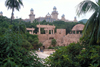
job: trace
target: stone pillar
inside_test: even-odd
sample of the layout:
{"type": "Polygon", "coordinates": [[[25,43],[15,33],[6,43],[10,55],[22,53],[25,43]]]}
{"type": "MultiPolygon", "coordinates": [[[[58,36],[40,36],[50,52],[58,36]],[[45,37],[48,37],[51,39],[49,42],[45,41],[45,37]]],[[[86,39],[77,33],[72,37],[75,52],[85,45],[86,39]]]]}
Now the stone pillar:
{"type": "Polygon", "coordinates": [[[39,28],[39,34],[41,34],[40,27],[39,28]]]}
{"type": "Polygon", "coordinates": [[[53,30],[53,35],[54,33],[54,28],[53,30]]]}
{"type": "Polygon", "coordinates": [[[31,33],[32,35],[33,33],[33,29],[31,33]]]}
{"type": "Polygon", "coordinates": [[[47,30],[47,34],[49,34],[49,30],[47,30]]]}
{"type": "Polygon", "coordinates": [[[51,29],[51,33],[52,35],[52,31],[51,29]]]}
{"type": "Polygon", "coordinates": [[[48,30],[45,30],[45,34],[49,33],[48,32],[48,30]]]}
{"type": "Polygon", "coordinates": [[[80,30],[79,33],[80,35],[80,30]]]}
{"type": "Polygon", "coordinates": [[[77,31],[75,29],[75,34],[77,34],[77,31]]]}
{"type": "Polygon", "coordinates": [[[30,34],[33,34],[31,33],[33,32],[29,31],[30,34]]]}
{"type": "Polygon", "coordinates": [[[46,31],[45,29],[45,33],[46,35],[46,31]]]}

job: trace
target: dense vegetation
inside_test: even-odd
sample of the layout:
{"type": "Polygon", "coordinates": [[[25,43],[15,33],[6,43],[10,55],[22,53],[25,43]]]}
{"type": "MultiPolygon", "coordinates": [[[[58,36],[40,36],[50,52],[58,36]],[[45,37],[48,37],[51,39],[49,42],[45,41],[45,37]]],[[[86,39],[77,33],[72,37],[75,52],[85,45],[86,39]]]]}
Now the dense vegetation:
{"type": "Polygon", "coordinates": [[[14,23],[10,23],[10,19],[6,17],[2,16],[0,16],[0,54],[1,52],[0,61],[0,65],[1,67],[3,66],[7,67],[6,66],[10,67],[11,66],[34,66],[36,65],[37,67],[39,66],[43,66],[42,61],[41,63],[41,59],[37,58],[37,56],[34,52],[34,56],[33,54],[32,57],[30,51],[35,50],[42,46],[41,42],[40,44],[38,38],[38,36],[37,35],[33,35],[29,34],[26,30],[27,27],[32,28],[32,27],[35,28],[35,33],[39,32],[38,31],[38,28],[35,26],[40,23],[41,25],[46,24],[53,25],[53,24],[56,26],[56,30],[58,28],[63,28],[67,29],[66,28],[70,30],[66,31],[69,33],[72,27],[76,24],[77,24],[79,23],[69,22],[71,23],[60,21],[56,21],[52,23],[46,22],[44,21],[40,22],[36,22],[34,21],[33,23],[27,22],[25,22],[21,19],[16,19],[12,21],[14,23]],[[27,63],[27,61],[30,61],[30,62],[27,63]],[[30,60],[31,58],[31,61],[30,60]]]}
{"type": "Polygon", "coordinates": [[[43,65],[41,59],[38,58],[36,54],[31,51],[30,53],[30,50],[35,49],[36,49],[42,45],[40,44],[39,44],[38,40],[37,35],[32,35],[28,33],[26,33],[26,28],[24,24],[20,22],[15,22],[14,20],[12,24],[10,24],[10,19],[9,19],[6,17],[0,16],[0,67],[33,67],[31,66],[36,67],[43,67],[43,65]]]}
{"type": "MultiPolygon", "coordinates": [[[[13,66],[11,67],[18,66],[30,66],[28,67],[32,66],[39,67],[37,66],[42,67],[43,65],[41,59],[39,59],[35,53],[31,56],[31,52],[29,51],[35,50],[42,46],[41,42],[40,44],[38,38],[38,36],[37,35],[33,35],[29,34],[26,30],[27,27],[32,28],[32,27],[35,28],[35,33],[39,32],[38,31],[38,28],[35,26],[40,23],[41,25],[45,24],[46,26],[46,24],[53,25],[53,23],[56,27],[56,29],[61,28],[67,29],[67,33],[69,33],[70,32],[72,27],[76,24],[77,24],[79,23],[70,22],[56,21],[52,23],[46,22],[44,21],[40,22],[36,22],[34,21],[33,23],[27,22],[25,22],[21,19],[16,19],[12,21],[14,23],[10,23],[10,19],[6,17],[2,16],[0,16],[0,55],[1,53],[0,58],[0,66],[3,67],[5,66],[9,67],[13,66]]],[[[40,30],[43,32],[43,29],[40,30]]]]}

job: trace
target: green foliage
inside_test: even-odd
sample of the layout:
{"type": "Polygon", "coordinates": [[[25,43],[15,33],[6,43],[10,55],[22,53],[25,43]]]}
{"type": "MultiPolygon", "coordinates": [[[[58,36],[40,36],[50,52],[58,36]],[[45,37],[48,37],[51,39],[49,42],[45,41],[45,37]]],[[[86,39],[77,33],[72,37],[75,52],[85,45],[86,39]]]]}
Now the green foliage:
{"type": "Polygon", "coordinates": [[[25,67],[29,66],[27,67],[36,66],[37,67],[42,65],[42,64],[39,58],[38,59],[36,54],[32,55],[30,53],[26,48],[30,47],[26,44],[27,45],[23,44],[25,45],[21,44],[23,43],[22,39],[23,41],[22,35],[17,34],[14,32],[8,30],[4,35],[0,36],[0,55],[1,53],[0,58],[0,67],[25,67]],[[40,65],[35,65],[38,64],[40,65]]]}
{"type": "Polygon", "coordinates": [[[80,51],[80,54],[77,56],[78,60],[79,63],[81,67],[100,67],[100,46],[98,45],[94,46],[86,46],[88,47],[80,51]]]}
{"type": "Polygon", "coordinates": [[[32,49],[37,49],[43,45],[40,43],[39,44],[38,36],[37,35],[33,35],[28,33],[26,33],[26,38],[31,45],[32,45],[32,49]]]}
{"type": "Polygon", "coordinates": [[[54,47],[48,47],[48,49],[59,49],[65,46],[56,46],[54,47]]]}
{"type": "Polygon", "coordinates": [[[26,48],[27,50],[31,50],[32,48],[32,47],[31,43],[24,39],[23,40],[22,47],[26,48]]]}
{"type": "Polygon", "coordinates": [[[37,48],[41,47],[42,46],[44,45],[42,43],[38,43],[37,48]]]}
{"type": "Polygon", "coordinates": [[[17,21],[20,21],[18,20],[16,21],[15,19],[14,23],[10,24],[9,21],[10,23],[10,19],[6,18],[7,17],[0,16],[0,67],[44,67],[43,63],[42,65],[42,60],[36,56],[38,55],[33,52],[30,52],[30,51],[32,48],[33,47],[31,43],[32,41],[29,40],[34,39],[32,40],[37,39],[38,39],[37,36],[38,35],[33,35],[35,36],[26,33],[25,30],[26,32],[26,28],[24,24],[23,23],[23,22],[18,23],[17,21]],[[28,39],[29,38],[31,39],[28,39]]]}
{"type": "Polygon", "coordinates": [[[5,5],[8,9],[12,9],[11,22],[12,24],[13,14],[15,13],[13,13],[15,8],[16,10],[17,8],[18,12],[21,7],[21,4],[23,6],[22,0],[7,0],[5,1],[5,5]]]}
{"type": "Polygon", "coordinates": [[[57,42],[55,41],[57,40],[53,39],[52,38],[51,45],[55,46],[57,42]]]}
{"type": "Polygon", "coordinates": [[[100,3],[99,5],[100,1],[100,0],[97,1],[99,2],[95,3],[89,0],[85,0],[81,2],[78,6],[77,12],[79,16],[80,15],[83,14],[89,11],[92,11],[93,9],[94,12],[87,22],[83,31],[83,36],[81,40],[82,40],[82,43],[91,45],[92,44],[100,44],[100,3]],[[89,7],[89,5],[90,5],[90,6],[89,7]]]}
{"type": "Polygon", "coordinates": [[[75,43],[77,44],[73,43],[69,44],[68,46],[57,49],[55,53],[52,53],[54,54],[45,59],[46,64],[45,62],[45,64],[50,66],[51,67],[100,67],[100,46],[98,45],[91,46],[87,45],[87,49],[86,47],[85,49],[83,45],[80,45],[80,43],[75,43]]]}
{"type": "Polygon", "coordinates": [[[54,54],[45,59],[46,63],[45,64],[49,65],[51,67],[79,67],[79,64],[77,60],[79,59],[75,58],[78,56],[76,55],[79,55],[81,49],[82,51],[82,47],[78,42],[77,44],[73,43],[71,43],[71,44],[65,47],[62,47],[55,51],[57,52],[53,53],[54,54]]]}

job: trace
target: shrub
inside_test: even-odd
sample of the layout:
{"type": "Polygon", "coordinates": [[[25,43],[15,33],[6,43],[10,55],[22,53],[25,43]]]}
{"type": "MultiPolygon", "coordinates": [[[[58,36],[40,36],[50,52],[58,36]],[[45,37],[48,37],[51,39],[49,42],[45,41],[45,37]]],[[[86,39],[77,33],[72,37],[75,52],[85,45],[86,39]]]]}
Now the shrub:
{"type": "Polygon", "coordinates": [[[23,41],[23,38],[21,34],[15,34],[17,33],[10,31],[9,33],[9,29],[6,33],[0,36],[0,67],[43,67],[43,65],[41,61],[34,52],[34,54],[33,54],[28,51],[26,47],[29,46],[27,44],[29,43],[27,43],[25,47],[23,47],[22,43],[23,43],[22,39],[23,41]]]}
{"type": "Polygon", "coordinates": [[[53,39],[52,38],[51,45],[55,46],[57,42],[55,41],[57,40],[53,39]]]}
{"type": "Polygon", "coordinates": [[[81,49],[82,51],[82,46],[78,43],[74,44],[76,43],[71,43],[71,44],[65,47],[60,47],[62,48],[57,49],[55,53],[52,53],[54,54],[45,59],[46,63],[45,64],[49,65],[51,67],[76,67],[74,66],[78,67],[79,65],[79,64],[77,60],[79,59],[75,58],[78,56],[76,55],[79,55],[81,49]]]}

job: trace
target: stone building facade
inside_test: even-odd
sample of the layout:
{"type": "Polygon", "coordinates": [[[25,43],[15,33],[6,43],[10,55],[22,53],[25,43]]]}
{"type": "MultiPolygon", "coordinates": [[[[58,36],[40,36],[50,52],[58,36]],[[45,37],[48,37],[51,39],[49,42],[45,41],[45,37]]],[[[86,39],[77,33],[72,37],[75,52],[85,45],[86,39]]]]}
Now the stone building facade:
{"type": "MultiPolygon", "coordinates": [[[[41,24],[37,25],[38,28],[40,28],[38,29],[39,30],[38,33],[36,35],[38,35],[38,38],[39,38],[39,42],[41,42],[43,44],[43,47],[47,48],[51,46],[51,41],[52,39],[56,39],[57,43],[56,46],[66,46],[69,45],[69,44],[74,42],[77,43],[79,40],[80,37],[83,36],[81,35],[81,32],[83,29],[84,28],[84,25],[83,24],[78,24],[73,27],[71,33],[70,33],[66,35],[66,29],[58,29],[56,30],[56,34],[54,30],[55,30],[55,26],[54,25],[40,25],[41,24]],[[44,28],[45,31],[45,34],[41,34],[41,31],[40,30],[41,28],[44,28]],[[78,33],[73,33],[73,31],[77,31],[78,33]],[[50,32],[50,33],[49,33],[50,32]]],[[[32,30],[30,28],[26,28],[30,30],[32,30]]],[[[33,31],[31,33],[33,33],[33,31]]],[[[33,29],[32,29],[33,30],[33,29]]]]}
{"type": "Polygon", "coordinates": [[[34,20],[38,20],[36,21],[40,22],[44,20],[47,22],[59,21],[59,20],[67,22],[77,22],[76,16],[73,21],[67,20],[66,21],[64,13],[61,17],[61,19],[58,18],[58,14],[59,14],[56,7],[54,6],[53,10],[51,14],[48,13],[45,17],[41,17],[35,18],[34,10],[31,8],[30,12],[29,19],[24,19],[24,21],[29,22],[27,21],[31,21],[31,24],[34,20]]]}

